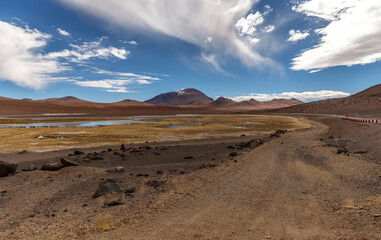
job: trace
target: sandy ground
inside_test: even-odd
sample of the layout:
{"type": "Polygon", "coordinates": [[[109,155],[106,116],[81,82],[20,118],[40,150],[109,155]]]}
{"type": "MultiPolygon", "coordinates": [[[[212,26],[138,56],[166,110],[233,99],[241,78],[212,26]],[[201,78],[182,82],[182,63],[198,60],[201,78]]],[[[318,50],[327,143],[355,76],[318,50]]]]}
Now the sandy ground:
{"type": "MultiPolygon", "coordinates": [[[[381,126],[368,124],[359,125],[348,121],[317,117],[309,121],[315,126],[309,130],[297,131],[276,137],[261,135],[221,139],[201,140],[154,145],[148,144],[152,149],[141,148],[148,145],[132,145],[124,152],[115,147],[102,155],[105,160],[89,161],[88,152],[101,152],[109,147],[85,149],[85,156],[67,158],[79,163],[81,167],[68,167],[56,172],[33,171],[20,173],[0,179],[0,204],[2,208],[0,215],[0,239],[381,239],[381,162],[376,156],[381,146],[367,141],[367,137],[379,132],[381,126]],[[134,194],[113,194],[95,199],[91,198],[99,184],[109,178],[114,178],[121,182],[123,192],[135,186],[134,194]],[[350,138],[354,141],[346,147],[348,154],[337,154],[338,147],[331,142],[342,137],[350,138]],[[122,173],[107,173],[105,169],[121,165],[127,169],[122,173]],[[261,139],[266,142],[262,145],[240,148],[241,143],[256,143],[261,139]],[[104,205],[116,198],[125,204],[109,207],[104,205]],[[163,181],[161,186],[153,187],[149,180],[163,181]],[[232,151],[239,153],[237,157],[228,157],[232,151]],[[363,154],[355,153],[359,148],[363,154]]],[[[38,167],[47,160],[57,160],[71,152],[67,150],[41,155],[30,153],[19,155],[2,155],[1,159],[12,159],[24,167],[34,161],[38,167]]]]}

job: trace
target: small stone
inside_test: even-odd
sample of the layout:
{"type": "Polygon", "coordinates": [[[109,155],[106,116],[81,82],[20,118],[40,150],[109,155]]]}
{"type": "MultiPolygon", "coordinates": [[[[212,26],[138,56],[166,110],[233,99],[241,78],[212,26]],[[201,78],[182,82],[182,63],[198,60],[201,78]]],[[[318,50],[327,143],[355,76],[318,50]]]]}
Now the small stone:
{"type": "Polygon", "coordinates": [[[74,153],[74,155],[84,155],[84,152],[77,150],[75,150],[74,153]]]}
{"type": "Polygon", "coordinates": [[[45,163],[41,168],[41,170],[46,171],[57,171],[65,167],[64,166],[61,162],[47,162],[49,163],[45,163]]]}
{"type": "Polygon", "coordinates": [[[192,156],[188,156],[184,157],[184,159],[194,159],[194,157],[192,156]]]}
{"type": "Polygon", "coordinates": [[[344,148],[338,148],[337,150],[337,154],[343,154],[344,152],[344,154],[348,153],[348,150],[344,148]]]}
{"type": "Polygon", "coordinates": [[[163,174],[163,171],[158,170],[158,171],[155,173],[159,175],[163,174]]]}
{"type": "Polygon", "coordinates": [[[28,168],[25,168],[21,170],[23,171],[33,171],[37,170],[37,168],[34,164],[30,164],[28,168]]]}
{"type": "Polygon", "coordinates": [[[97,198],[101,196],[103,196],[109,194],[113,192],[119,193],[120,191],[120,186],[119,182],[115,179],[107,179],[105,182],[101,183],[93,196],[93,198],[97,198]]]}
{"type": "Polygon", "coordinates": [[[229,155],[229,157],[236,157],[238,154],[235,152],[231,152],[229,155]]]}
{"type": "Polygon", "coordinates": [[[74,162],[63,158],[61,158],[61,163],[66,167],[74,166],[78,166],[79,165],[74,162]]]}

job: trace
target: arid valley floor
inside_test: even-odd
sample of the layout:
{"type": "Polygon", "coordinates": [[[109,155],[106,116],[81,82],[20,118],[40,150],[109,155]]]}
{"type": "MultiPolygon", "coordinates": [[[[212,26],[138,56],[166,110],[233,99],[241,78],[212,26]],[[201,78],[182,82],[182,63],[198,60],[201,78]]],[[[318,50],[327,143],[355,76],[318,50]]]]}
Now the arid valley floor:
{"type": "MultiPolygon", "coordinates": [[[[211,133],[225,125],[217,120],[222,117],[201,117],[201,125],[172,128],[172,136],[189,136],[189,138],[149,139],[139,138],[136,143],[125,142],[124,147],[117,143],[120,139],[105,146],[96,143],[95,137],[88,144],[93,147],[72,148],[70,144],[65,149],[36,153],[34,148],[28,148],[27,140],[19,145],[22,149],[3,149],[0,160],[19,164],[17,173],[0,179],[0,203],[2,207],[0,214],[0,239],[381,239],[381,139],[381,125],[348,121],[333,117],[314,115],[292,115],[288,117],[236,115],[223,117],[226,126],[238,126],[235,130],[213,137],[206,125],[223,124],[214,127],[211,133]],[[59,163],[61,158],[79,166],[68,166],[56,171],[33,170],[50,161],[59,163]],[[251,129],[238,124],[238,118],[246,124],[270,119],[281,124],[267,124],[267,129],[251,129]],[[104,182],[113,192],[96,194],[98,187],[104,182]],[[191,130],[205,126],[204,130],[191,130]],[[289,129],[286,133],[277,129],[289,129]]],[[[54,128],[17,128],[16,133],[38,137],[37,131],[44,131],[47,136],[58,129],[54,128]]],[[[152,136],[152,130],[164,126],[147,126],[146,130],[138,129],[133,135],[146,132],[152,136]]],[[[46,148],[57,148],[56,138],[47,139],[46,148]]],[[[187,118],[175,120],[171,118],[165,120],[172,124],[184,124],[187,118]]],[[[120,126],[105,127],[112,135],[121,130],[120,126]]],[[[2,136],[3,141],[12,142],[12,137],[2,136]]],[[[95,135],[99,137],[103,127],[98,127],[95,135]]]]}

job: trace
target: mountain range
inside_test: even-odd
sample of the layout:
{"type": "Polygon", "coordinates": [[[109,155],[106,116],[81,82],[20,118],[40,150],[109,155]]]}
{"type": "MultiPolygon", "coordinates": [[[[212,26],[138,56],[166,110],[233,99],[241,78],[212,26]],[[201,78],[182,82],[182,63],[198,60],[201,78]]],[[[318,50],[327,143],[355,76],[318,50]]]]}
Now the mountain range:
{"type": "Polygon", "coordinates": [[[353,116],[358,115],[381,116],[381,84],[380,84],[348,97],[317,101],[316,102],[304,103],[296,99],[275,99],[263,102],[252,99],[245,101],[238,102],[228,98],[220,97],[215,100],[206,95],[200,91],[192,88],[182,89],[176,92],[170,92],[161,94],[144,102],[126,99],[122,101],[111,103],[100,103],[83,100],[71,96],[60,98],[52,98],[40,100],[34,100],[26,98],[21,100],[3,97],[0,97],[0,115],[26,115],[54,113],[84,113],[97,116],[104,115],[116,116],[131,115],[156,115],[179,114],[203,114],[243,112],[252,113],[315,113],[332,114],[349,115],[353,116]]]}

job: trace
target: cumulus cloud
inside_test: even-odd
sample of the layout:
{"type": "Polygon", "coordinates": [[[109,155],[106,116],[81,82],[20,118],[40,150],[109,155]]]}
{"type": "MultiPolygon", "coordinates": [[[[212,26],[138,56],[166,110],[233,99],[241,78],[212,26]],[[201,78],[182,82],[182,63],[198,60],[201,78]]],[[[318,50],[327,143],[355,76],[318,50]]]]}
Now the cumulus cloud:
{"type": "Polygon", "coordinates": [[[289,37],[287,41],[294,42],[296,42],[304,39],[308,37],[309,36],[309,32],[307,31],[303,31],[291,29],[289,32],[290,37],[289,37]]]}
{"type": "Polygon", "coordinates": [[[79,62],[93,58],[97,58],[106,59],[111,57],[115,57],[121,59],[127,59],[130,52],[122,48],[118,48],[110,46],[111,47],[103,47],[102,42],[107,38],[103,37],[98,41],[92,42],[85,42],[80,45],[70,44],[72,50],[65,49],[59,52],[52,52],[44,56],[49,59],[65,58],[73,62],[79,62]]]}
{"type": "Polygon", "coordinates": [[[267,101],[275,99],[289,99],[294,98],[303,101],[307,101],[318,100],[334,98],[346,97],[350,95],[351,94],[344,92],[340,91],[324,90],[320,90],[322,91],[318,91],[294,92],[286,92],[280,93],[266,94],[254,93],[246,95],[233,97],[232,99],[236,101],[241,101],[253,99],[260,101],[267,101]]]}
{"type": "Polygon", "coordinates": [[[94,69],[93,73],[102,75],[106,75],[108,78],[100,80],[89,80],[85,81],[77,80],[71,80],[70,82],[78,86],[85,87],[99,88],[103,89],[107,92],[123,93],[127,93],[132,92],[128,88],[129,85],[142,85],[151,84],[155,81],[161,80],[160,78],[147,75],[138,74],[134,73],[118,72],[109,71],[93,68],[94,69]]]}
{"type": "Polygon", "coordinates": [[[66,69],[60,63],[52,59],[47,59],[38,54],[37,52],[46,46],[47,42],[51,37],[50,35],[42,33],[36,29],[31,29],[27,27],[23,28],[6,22],[0,21],[0,79],[10,81],[20,86],[36,89],[39,89],[52,81],[58,80],[51,75],[58,73],[66,69]]]}
{"type": "Polygon", "coordinates": [[[238,31],[239,35],[246,38],[249,43],[254,44],[255,44],[261,40],[258,37],[259,34],[264,32],[267,33],[272,32],[275,28],[275,26],[271,25],[266,26],[260,29],[258,28],[264,23],[265,19],[264,16],[268,15],[272,10],[267,4],[265,7],[265,11],[266,12],[262,13],[258,11],[253,14],[254,13],[250,13],[248,16],[240,18],[235,25],[236,30],[238,31]]]}
{"type": "Polygon", "coordinates": [[[72,35],[68,32],[60,28],[57,28],[57,32],[62,35],[68,37],[72,35]]]}
{"type": "Polygon", "coordinates": [[[250,43],[247,42],[245,37],[239,36],[235,30],[235,24],[250,11],[259,0],[194,0],[190,1],[168,0],[110,0],[106,1],[102,0],[58,0],[65,4],[78,8],[100,18],[125,28],[133,28],[150,33],[154,32],[177,38],[196,45],[200,47],[204,53],[209,54],[224,53],[217,55],[222,56],[226,55],[233,56],[239,59],[248,66],[261,66],[274,63],[269,59],[265,58],[252,48],[250,43]],[[213,40],[213,44],[205,44],[205,40],[210,36],[213,40]]]}
{"type": "Polygon", "coordinates": [[[348,66],[369,64],[381,60],[381,1],[373,0],[339,0],[335,1],[329,0],[308,0],[296,5],[291,9],[309,16],[320,18],[328,23],[326,27],[315,30],[321,37],[319,44],[303,52],[293,60],[291,69],[296,70],[305,70],[315,72],[327,68],[335,66],[348,66]]]}

